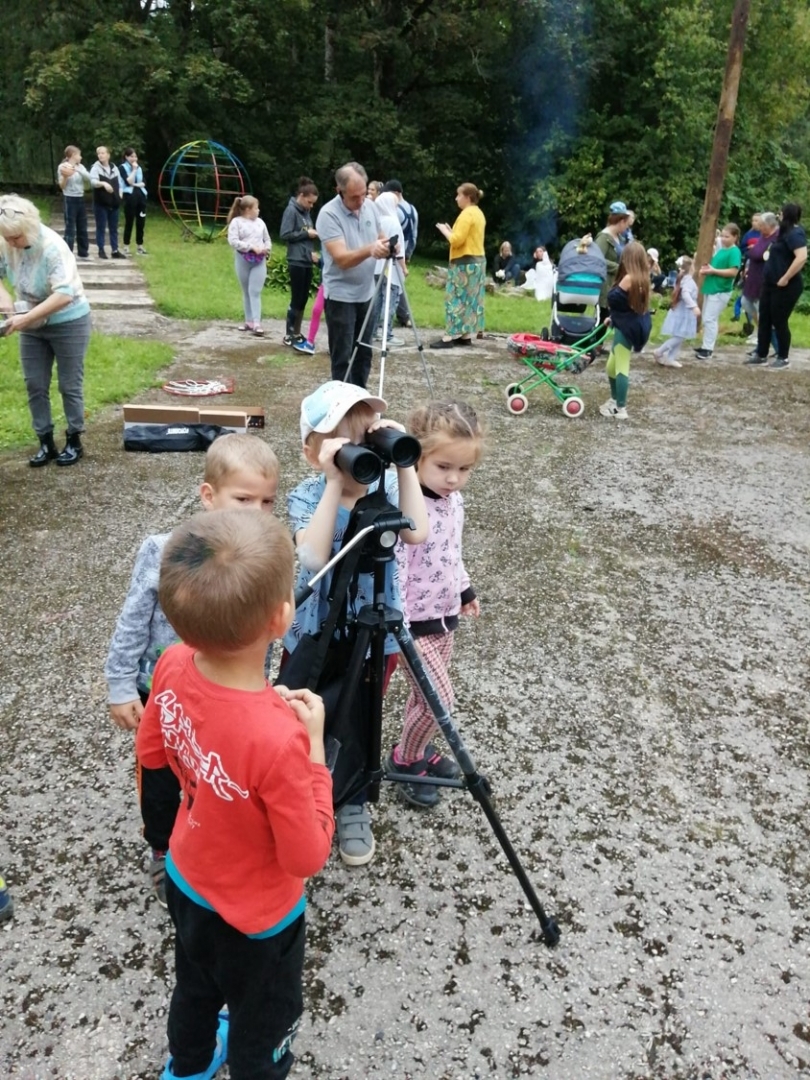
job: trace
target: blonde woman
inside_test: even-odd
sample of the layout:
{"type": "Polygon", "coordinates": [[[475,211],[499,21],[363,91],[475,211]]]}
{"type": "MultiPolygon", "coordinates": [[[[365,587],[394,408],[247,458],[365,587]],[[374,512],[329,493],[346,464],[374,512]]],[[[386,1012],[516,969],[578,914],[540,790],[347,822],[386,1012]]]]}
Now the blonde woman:
{"type": "Polygon", "coordinates": [[[41,222],[38,210],[29,200],[11,194],[0,196],[0,311],[8,316],[2,324],[2,334],[20,334],[20,359],[27,390],[33,428],[40,441],[40,449],[28,462],[33,467],[46,466],[52,459],[60,466],[73,465],[83,456],[80,436],[84,429],[84,400],[83,395],[84,361],[90,337],[90,309],[72,252],[60,236],[41,222]],[[67,442],[62,452],[58,451],[54,441],[50,394],[54,360],[56,364],[59,389],[67,422],[67,442]],[[15,303],[1,281],[7,280],[15,291],[15,303]]]}

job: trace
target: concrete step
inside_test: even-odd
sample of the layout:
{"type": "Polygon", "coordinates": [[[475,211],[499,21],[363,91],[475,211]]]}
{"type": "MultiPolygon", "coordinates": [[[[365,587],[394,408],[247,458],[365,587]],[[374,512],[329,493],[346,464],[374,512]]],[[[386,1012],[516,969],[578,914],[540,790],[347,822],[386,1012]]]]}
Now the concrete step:
{"type": "Polygon", "coordinates": [[[92,308],[154,308],[155,304],[153,299],[143,290],[90,289],[89,289],[86,294],[92,308]]]}
{"type": "Polygon", "coordinates": [[[113,263],[114,270],[108,270],[105,263],[87,263],[79,261],[78,266],[80,276],[85,286],[97,286],[124,287],[130,285],[143,285],[145,281],[144,276],[136,266],[129,266],[125,263],[113,263]]]}

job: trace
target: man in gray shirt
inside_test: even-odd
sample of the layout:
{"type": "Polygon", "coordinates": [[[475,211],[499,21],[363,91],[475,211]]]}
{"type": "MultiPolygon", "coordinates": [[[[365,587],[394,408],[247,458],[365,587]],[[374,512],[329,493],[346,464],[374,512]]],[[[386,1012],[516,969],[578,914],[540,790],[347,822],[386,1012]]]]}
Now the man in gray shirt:
{"type": "Polygon", "coordinates": [[[389,255],[389,246],[380,229],[379,217],[372,201],[366,198],[367,175],[362,166],[350,161],[335,173],[337,196],[322,207],[316,220],[316,230],[321,241],[323,262],[322,277],[324,289],[332,379],[350,382],[365,388],[371,367],[370,318],[366,327],[365,341],[360,342],[360,334],[374,290],[374,272],[376,260],[389,255]],[[357,353],[350,373],[347,368],[356,342],[357,353]]]}

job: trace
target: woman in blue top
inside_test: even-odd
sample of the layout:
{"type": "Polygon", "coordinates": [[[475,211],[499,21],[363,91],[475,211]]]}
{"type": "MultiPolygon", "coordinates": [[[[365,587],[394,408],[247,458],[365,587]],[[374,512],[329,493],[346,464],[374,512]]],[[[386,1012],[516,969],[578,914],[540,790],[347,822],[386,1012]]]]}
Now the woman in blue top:
{"type": "Polygon", "coordinates": [[[80,433],[84,430],[84,407],[83,390],[84,360],[90,337],[90,309],[73,255],[62,238],[41,223],[38,209],[29,201],[11,193],[0,197],[0,280],[6,280],[14,287],[15,301],[0,283],[0,312],[7,316],[0,333],[20,333],[20,355],[34,430],[40,441],[40,449],[29,462],[32,467],[40,467],[55,459],[58,465],[73,465],[83,455],[80,433]],[[57,365],[58,383],[67,422],[67,444],[60,454],[55,445],[49,392],[54,359],[57,365]]]}

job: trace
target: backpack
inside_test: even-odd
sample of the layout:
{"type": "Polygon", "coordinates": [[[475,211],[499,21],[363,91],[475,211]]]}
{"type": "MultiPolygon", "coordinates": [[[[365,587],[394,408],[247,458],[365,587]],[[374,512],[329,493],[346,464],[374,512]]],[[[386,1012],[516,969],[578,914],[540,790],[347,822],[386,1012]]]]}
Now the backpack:
{"type": "Polygon", "coordinates": [[[416,221],[416,213],[412,205],[408,203],[407,208],[401,203],[397,209],[400,222],[402,227],[406,258],[411,256],[415,246],[414,228],[416,221]]]}

